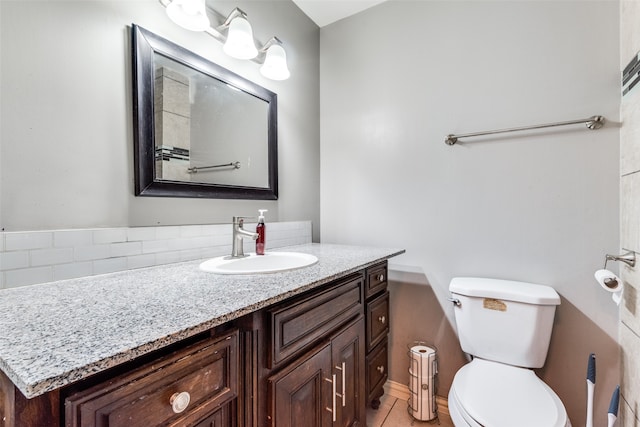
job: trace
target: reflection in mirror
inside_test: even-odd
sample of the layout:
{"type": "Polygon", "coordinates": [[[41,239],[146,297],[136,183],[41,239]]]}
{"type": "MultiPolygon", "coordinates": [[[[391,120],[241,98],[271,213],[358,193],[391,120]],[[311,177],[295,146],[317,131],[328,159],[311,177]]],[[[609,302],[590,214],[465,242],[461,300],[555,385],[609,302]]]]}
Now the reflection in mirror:
{"type": "Polygon", "coordinates": [[[141,28],[133,25],[134,69],[134,119],[136,143],[136,195],[191,197],[264,199],[277,199],[277,120],[277,99],[275,94],[141,28]]]}

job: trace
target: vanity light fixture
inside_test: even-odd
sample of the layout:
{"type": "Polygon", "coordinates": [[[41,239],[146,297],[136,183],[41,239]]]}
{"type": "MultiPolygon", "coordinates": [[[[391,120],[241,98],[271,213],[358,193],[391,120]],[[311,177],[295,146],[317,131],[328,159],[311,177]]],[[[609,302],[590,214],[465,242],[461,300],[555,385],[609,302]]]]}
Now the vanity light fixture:
{"type": "Polygon", "coordinates": [[[207,16],[206,11],[205,0],[174,0],[166,6],[166,13],[172,21],[183,28],[193,31],[204,31],[210,27],[210,22],[207,16]]]}
{"type": "Polygon", "coordinates": [[[272,37],[261,50],[261,52],[265,52],[265,57],[264,62],[260,69],[261,74],[266,77],[273,80],[287,80],[290,76],[290,72],[288,69],[286,59],[286,52],[282,46],[282,42],[276,37],[272,37]]]}
{"type": "Polygon", "coordinates": [[[253,59],[259,54],[254,42],[252,27],[246,18],[246,14],[238,8],[235,8],[227,18],[221,28],[227,27],[227,38],[223,47],[224,52],[230,56],[239,59],[253,59]]]}
{"type": "Polygon", "coordinates": [[[167,13],[171,20],[182,27],[194,31],[203,31],[223,43],[223,50],[227,55],[239,59],[247,59],[261,64],[260,71],[263,76],[273,80],[286,80],[291,76],[287,64],[286,53],[282,45],[282,41],[273,36],[263,47],[257,48],[255,42],[252,29],[245,12],[238,8],[234,9],[226,18],[222,24],[214,28],[210,26],[207,12],[223,17],[216,12],[206,7],[205,0],[158,0],[167,9],[167,13]]]}

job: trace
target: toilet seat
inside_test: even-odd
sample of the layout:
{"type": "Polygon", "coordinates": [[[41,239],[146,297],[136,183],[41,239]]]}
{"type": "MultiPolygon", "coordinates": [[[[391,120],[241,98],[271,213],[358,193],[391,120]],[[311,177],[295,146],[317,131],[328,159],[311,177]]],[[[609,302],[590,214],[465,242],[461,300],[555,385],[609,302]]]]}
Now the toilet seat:
{"type": "Polygon", "coordinates": [[[472,362],[462,367],[456,374],[449,395],[450,411],[456,413],[457,422],[464,422],[466,426],[513,427],[563,427],[570,426],[564,406],[552,389],[536,376],[531,370],[476,358],[472,362]]]}

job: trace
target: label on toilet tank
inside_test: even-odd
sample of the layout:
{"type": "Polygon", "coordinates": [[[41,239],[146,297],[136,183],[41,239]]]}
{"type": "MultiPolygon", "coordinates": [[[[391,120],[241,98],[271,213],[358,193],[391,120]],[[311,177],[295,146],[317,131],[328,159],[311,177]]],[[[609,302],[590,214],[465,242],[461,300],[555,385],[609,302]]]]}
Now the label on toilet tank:
{"type": "Polygon", "coordinates": [[[485,298],[483,301],[483,308],[493,310],[500,311],[504,312],[507,311],[507,304],[502,301],[495,299],[485,298]]]}

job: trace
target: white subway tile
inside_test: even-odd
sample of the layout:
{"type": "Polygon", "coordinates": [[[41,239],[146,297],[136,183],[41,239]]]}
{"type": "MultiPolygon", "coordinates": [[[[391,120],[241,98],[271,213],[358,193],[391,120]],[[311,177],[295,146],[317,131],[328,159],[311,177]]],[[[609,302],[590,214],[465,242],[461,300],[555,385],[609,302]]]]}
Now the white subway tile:
{"type": "Polygon", "coordinates": [[[156,254],[145,254],[143,255],[139,255],[131,256],[127,257],[127,268],[130,269],[148,267],[156,265],[156,254]]]}
{"type": "Polygon", "coordinates": [[[202,230],[202,226],[200,225],[183,225],[185,226],[180,226],[180,236],[183,237],[196,237],[201,236],[203,232],[202,230]]]}
{"type": "Polygon", "coordinates": [[[221,254],[219,249],[215,248],[202,248],[200,251],[200,258],[213,258],[222,255],[226,254],[224,253],[221,254]]]}
{"type": "Polygon", "coordinates": [[[93,235],[93,241],[95,244],[108,243],[127,242],[127,228],[110,228],[108,229],[100,229],[94,230],[93,235]]]}
{"type": "Polygon", "coordinates": [[[200,249],[189,249],[187,250],[180,251],[181,261],[189,261],[199,259],[201,258],[201,254],[200,249]]]}
{"type": "MultiPolygon", "coordinates": [[[[55,230],[39,232],[18,232],[0,233],[0,288],[86,276],[162,264],[223,256],[231,253],[231,224],[143,227],[73,230],[55,230]]],[[[294,221],[283,223],[267,223],[267,249],[311,242],[311,221],[294,221]]],[[[242,244],[246,253],[255,251],[255,241],[245,239],[242,244]]],[[[245,228],[252,231],[256,225],[247,223],[245,228]]]]}
{"type": "Polygon", "coordinates": [[[93,274],[92,266],[92,262],[86,261],[88,262],[79,262],[66,264],[62,264],[53,266],[53,280],[63,280],[82,277],[89,276],[93,274]]]}
{"type": "Polygon", "coordinates": [[[53,249],[42,249],[30,251],[31,267],[68,263],[73,261],[73,248],[57,248],[53,249]]]}
{"type": "Polygon", "coordinates": [[[74,248],[74,260],[79,261],[84,261],[104,259],[110,257],[110,245],[106,244],[100,245],[94,245],[83,247],[78,247],[74,248]]]}
{"type": "Polygon", "coordinates": [[[137,227],[133,228],[129,228],[127,231],[127,241],[148,241],[156,239],[156,227],[137,227]]]}
{"type": "Polygon", "coordinates": [[[229,234],[223,235],[219,235],[211,236],[209,241],[211,246],[216,246],[231,245],[232,243],[232,236],[230,232],[229,234]]]}
{"type": "Polygon", "coordinates": [[[18,250],[37,249],[48,248],[52,247],[53,241],[53,232],[11,232],[5,234],[5,250],[8,251],[18,250]]]}
{"type": "Polygon", "coordinates": [[[48,282],[53,280],[53,270],[51,266],[45,266],[47,267],[30,268],[6,271],[5,274],[5,282],[4,286],[7,288],[27,285],[48,282]]]}
{"type": "Polygon", "coordinates": [[[142,244],[142,251],[144,254],[151,253],[167,252],[168,251],[174,250],[175,245],[172,240],[166,239],[167,240],[143,241],[142,244]]]}
{"type": "Polygon", "coordinates": [[[111,257],[130,256],[138,255],[142,254],[142,249],[143,243],[139,241],[135,242],[117,243],[110,244],[110,253],[111,257]]]}
{"type": "Polygon", "coordinates": [[[209,225],[202,225],[202,235],[211,236],[222,235],[226,235],[231,236],[232,234],[231,225],[227,224],[213,224],[209,225]]]}
{"type": "Polygon", "coordinates": [[[162,227],[156,227],[156,239],[161,240],[176,238],[180,237],[180,226],[164,226],[162,227]]]}
{"type": "Polygon", "coordinates": [[[160,265],[179,262],[181,261],[181,256],[180,251],[171,251],[167,252],[160,252],[155,254],[156,260],[156,265],[160,265]]]}
{"type": "Polygon", "coordinates": [[[12,252],[8,252],[0,253],[0,270],[8,270],[29,267],[29,251],[14,251],[12,252]]]}
{"type": "Polygon", "coordinates": [[[93,268],[94,274],[102,274],[120,271],[127,270],[127,257],[121,257],[119,258],[114,258],[104,259],[93,261],[93,268]]]}
{"type": "Polygon", "coordinates": [[[213,240],[211,236],[206,236],[202,237],[196,237],[181,239],[184,246],[183,249],[203,248],[212,246],[212,240],[213,240]]]}
{"type": "Polygon", "coordinates": [[[54,231],[53,235],[55,247],[64,247],[87,246],[92,244],[93,240],[93,230],[61,230],[59,231],[54,231]]]}

